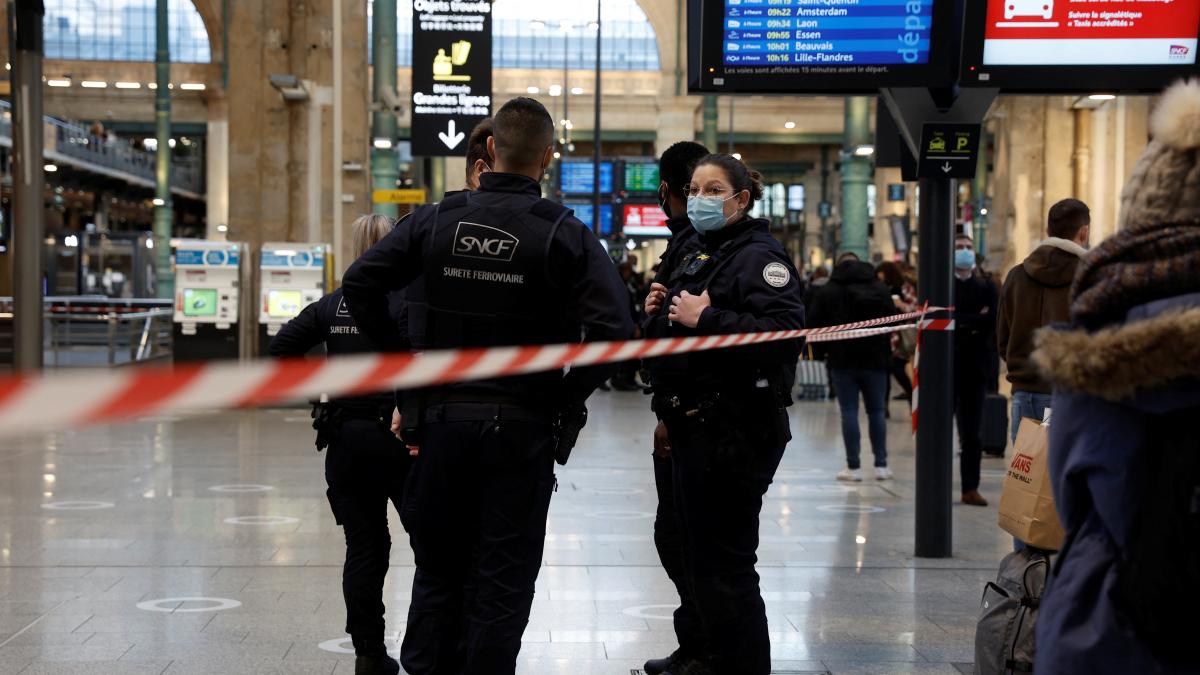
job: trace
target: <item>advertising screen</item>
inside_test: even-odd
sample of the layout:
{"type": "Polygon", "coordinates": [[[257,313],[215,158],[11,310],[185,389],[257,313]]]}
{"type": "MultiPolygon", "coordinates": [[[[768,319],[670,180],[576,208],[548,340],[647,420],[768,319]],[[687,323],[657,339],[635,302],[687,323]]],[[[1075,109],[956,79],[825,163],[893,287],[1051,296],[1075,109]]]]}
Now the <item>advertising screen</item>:
{"type": "MultiPolygon", "coordinates": [[[[561,168],[560,190],[566,194],[592,194],[594,190],[594,164],[590,162],[563,162],[561,168]]],[[[613,162],[604,160],[600,165],[600,193],[605,194],[611,194],[613,190],[613,162]]]]}
{"type": "Polygon", "coordinates": [[[627,162],[624,169],[624,191],[629,192],[645,192],[654,193],[658,191],[660,186],[659,168],[657,163],[627,162]]]}
{"type": "Polygon", "coordinates": [[[1196,63],[1197,34],[1200,27],[1200,2],[1164,2],[1160,0],[1107,0],[1083,2],[1067,0],[988,0],[983,57],[983,66],[1040,65],[1175,65],[1196,63]]]}
{"type": "Polygon", "coordinates": [[[628,236],[663,237],[669,237],[671,233],[667,225],[667,217],[658,204],[626,204],[623,211],[624,219],[623,232],[628,236]]]}
{"type": "Polygon", "coordinates": [[[810,93],[871,90],[886,86],[913,85],[928,86],[953,79],[952,62],[957,45],[951,3],[947,0],[690,0],[689,31],[699,30],[702,39],[694,47],[689,43],[689,84],[693,91],[785,92],[810,93]]]}
{"type": "Polygon", "coordinates": [[[1080,93],[1114,93],[1122,91],[1157,91],[1178,78],[1196,74],[1198,38],[1200,34],[1200,0],[987,0],[967,5],[962,81],[967,86],[995,87],[1011,92],[1080,93]]]}
{"type": "Polygon", "coordinates": [[[208,289],[187,288],[183,289],[183,315],[191,317],[206,317],[217,316],[217,289],[208,289]]]}
{"type": "Polygon", "coordinates": [[[302,309],[302,292],[297,290],[271,290],[267,291],[267,313],[270,318],[293,318],[299,314],[302,309]]]}
{"type": "MultiPolygon", "coordinates": [[[[594,231],[593,213],[594,209],[593,204],[585,202],[566,202],[564,205],[574,210],[575,216],[588,227],[594,231]]],[[[601,228],[599,234],[603,236],[607,236],[613,234],[613,205],[610,203],[601,203],[601,228]]]]}

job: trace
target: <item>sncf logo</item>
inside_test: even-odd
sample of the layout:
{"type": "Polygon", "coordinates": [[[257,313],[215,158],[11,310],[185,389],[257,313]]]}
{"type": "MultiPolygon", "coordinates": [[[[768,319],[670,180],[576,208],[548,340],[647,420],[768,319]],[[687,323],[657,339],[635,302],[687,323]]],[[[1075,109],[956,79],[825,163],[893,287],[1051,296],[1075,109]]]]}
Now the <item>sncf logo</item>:
{"type": "Polygon", "coordinates": [[[1018,453],[1015,456],[1010,466],[1011,469],[1023,473],[1028,473],[1031,471],[1033,458],[1030,456],[1023,453],[1018,453]]]}
{"type": "Polygon", "coordinates": [[[1171,45],[1169,51],[1170,58],[1173,60],[1186,60],[1190,52],[1189,47],[1184,45],[1171,45]]]}
{"type": "Polygon", "coordinates": [[[457,256],[508,262],[512,260],[519,243],[517,238],[507,232],[493,227],[467,222],[460,222],[455,233],[453,249],[453,254],[457,256]]]}

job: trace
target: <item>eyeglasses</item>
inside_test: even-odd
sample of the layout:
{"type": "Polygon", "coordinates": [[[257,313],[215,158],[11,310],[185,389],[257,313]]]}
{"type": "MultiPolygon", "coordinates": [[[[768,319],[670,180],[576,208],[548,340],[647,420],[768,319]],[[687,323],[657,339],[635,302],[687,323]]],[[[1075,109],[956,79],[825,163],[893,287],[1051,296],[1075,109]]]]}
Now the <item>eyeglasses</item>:
{"type": "Polygon", "coordinates": [[[687,186],[684,190],[686,196],[691,197],[697,197],[701,196],[708,197],[720,197],[730,192],[730,189],[720,185],[714,184],[702,189],[694,185],[687,186]]]}

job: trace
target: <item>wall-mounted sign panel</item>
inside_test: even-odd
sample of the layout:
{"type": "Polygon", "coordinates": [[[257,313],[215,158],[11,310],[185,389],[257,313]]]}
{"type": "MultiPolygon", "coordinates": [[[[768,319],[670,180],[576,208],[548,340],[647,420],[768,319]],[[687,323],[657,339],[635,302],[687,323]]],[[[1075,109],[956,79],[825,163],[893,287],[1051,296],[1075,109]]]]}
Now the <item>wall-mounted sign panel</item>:
{"type": "Polygon", "coordinates": [[[465,154],[467,138],[478,123],[492,113],[492,3],[488,0],[415,0],[413,4],[412,107],[412,154],[416,156],[460,156],[465,154]]]}

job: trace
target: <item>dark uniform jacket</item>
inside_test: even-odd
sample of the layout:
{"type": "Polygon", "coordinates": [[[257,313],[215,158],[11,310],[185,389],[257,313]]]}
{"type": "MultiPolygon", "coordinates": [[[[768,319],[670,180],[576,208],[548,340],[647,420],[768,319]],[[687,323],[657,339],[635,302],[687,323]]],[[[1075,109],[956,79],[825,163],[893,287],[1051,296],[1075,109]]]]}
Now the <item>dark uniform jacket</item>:
{"type": "MultiPolygon", "coordinates": [[[[810,311],[810,327],[825,327],[891,316],[898,313],[887,286],[877,279],[874,269],[870,264],[854,260],[848,260],[836,266],[828,282],[816,292],[810,311]]],[[[884,335],[829,342],[823,345],[830,367],[840,369],[889,370],[891,358],[890,335],[884,335]]]]}
{"type": "MultiPolygon", "coordinates": [[[[480,190],[449,197],[439,204],[422,207],[352,265],[343,279],[343,289],[350,311],[366,336],[383,349],[394,349],[402,342],[387,314],[387,294],[421,280],[424,304],[410,307],[410,332],[415,350],[518,345],[627,339],[632,333],[626,290],[608,256],[592,232],[561,206],[540,198],[540,185],[526,176],[496,172],[482,175],[480,190]]],[[[492,401],[502,399],[541,408],[561,408],[564,403],[581,403],[608,375],[609,368],[574,368],[567,375],[557,372],[451,385],[437,393],[458,400],[492,401]]]]}
{"type": "Polygon", "coordinates": [[[997,293],[993,284],[979,273],[974,273],[965,279],[955,277],[954,288],[955,309],[954,316],[956,324],[954,333],[955,345],[955,373],[971,376],[977,380],[985,377],[990,370],[992,340],[995,334],[997,307],[997,293]]]}
{"type": "MultiPolygon", "coordinates": [[[[647,320],[647,334],[656,337],[750,333],[803,329],[805,318],[797,272],[782,246],[771,236],[767,220],[748,218],[697,238],[700,246],[683,256],[662,282],[670,290],[661,312],[647,320]],[[686,290],[694,296],[709,291],[711,306],[704,310],[695,330],[668,320],[671,299],[686,290]]],[[[800,348],[800,340],[786,340],[751,346],[707,351],[688,356],[663,358],[656,367],[656,390],[663,394],[678,393],[692,395],[711,389],[727,392],[753,389],[757,381],[765,377],[783,381],[782,389],[790,392],[800,348]]]]}
{"type": "MultiPolygon", "coordinates": [[[[300,314],[284,325],[270,343],[268,351],[271,357],[294,357],[306,355],[316,346],[324,344],[328,355],[341,355],[376,352],[369,340],[360,334],[339,289],[304,308],[300,314]]],[[[394,404],[392,392],[382,392],[374,395],[334,399],[334,403],[344,408],[373,414],[394,404]]],[[[402,294],[397,293],[387,296],[388,317],[396,327],[400,349],[408,350],[404,320],[405,314],[402,294]]]]}

